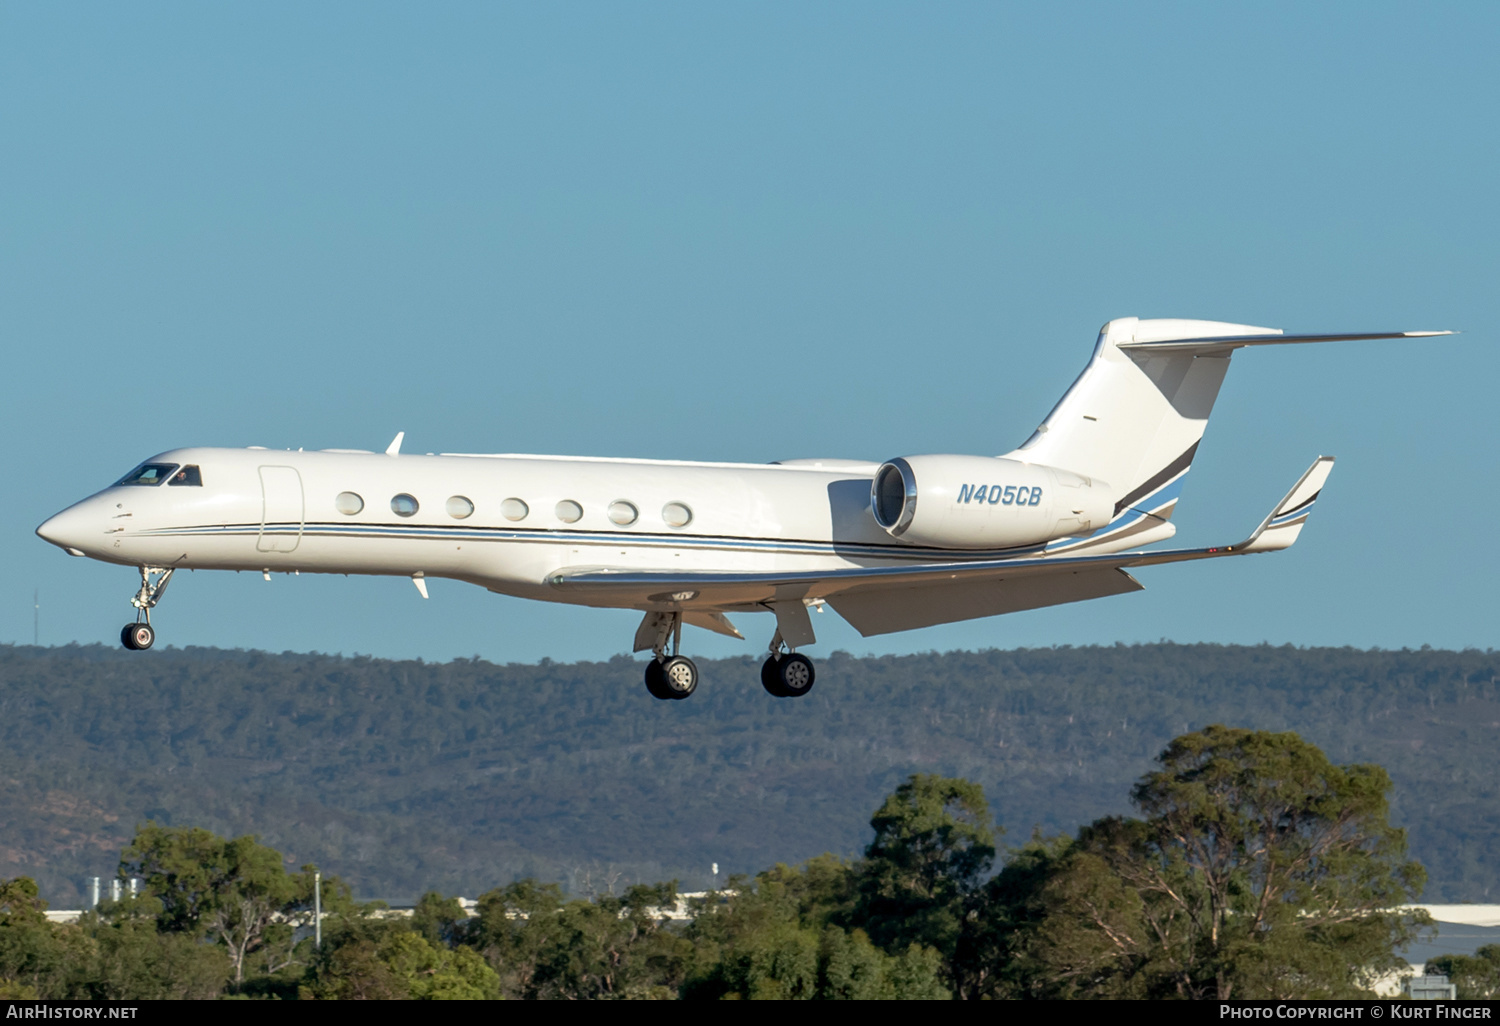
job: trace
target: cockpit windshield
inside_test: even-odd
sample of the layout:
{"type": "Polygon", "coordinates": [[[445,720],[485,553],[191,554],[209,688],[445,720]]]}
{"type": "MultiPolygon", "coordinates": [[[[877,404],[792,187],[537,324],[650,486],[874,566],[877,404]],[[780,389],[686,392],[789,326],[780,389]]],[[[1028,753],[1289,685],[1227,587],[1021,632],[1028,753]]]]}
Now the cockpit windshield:
{"type": "Polygon", "coordinates": [[[199,465],[185,465],[175,474],[171,476],[168,482],[168,486],[202,486],[202,481],[199,465]]]}
{"type": "Polygon", "coordinates": [[[119,486],[129,485],[142,486],[157,486],[167,479],[177,470],[179,465],[163,463],[145,463],[136,468],[115,484],[119,486]]]}

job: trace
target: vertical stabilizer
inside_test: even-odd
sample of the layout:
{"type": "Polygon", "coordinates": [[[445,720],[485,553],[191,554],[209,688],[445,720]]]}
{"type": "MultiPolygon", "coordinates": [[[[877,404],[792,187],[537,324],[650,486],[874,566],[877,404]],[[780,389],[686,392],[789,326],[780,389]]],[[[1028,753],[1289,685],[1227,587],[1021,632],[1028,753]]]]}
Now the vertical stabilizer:
{"type": "Polygon", "coordinates": [[[1170,518],[1229,364],[1231,350],[1200,349],[1187,352],[1121,349],[1120,345],[1186,339],[1238,338],[1280,335],[1277,329],[1210,321],[1130,318],[1112,320],[1102,328],[1090,363],[1029,440],[1006,457],[1065,469],[1109,484],[1114,494],[1116,518],[1147,516],[1159,523],[1170,518]]]}

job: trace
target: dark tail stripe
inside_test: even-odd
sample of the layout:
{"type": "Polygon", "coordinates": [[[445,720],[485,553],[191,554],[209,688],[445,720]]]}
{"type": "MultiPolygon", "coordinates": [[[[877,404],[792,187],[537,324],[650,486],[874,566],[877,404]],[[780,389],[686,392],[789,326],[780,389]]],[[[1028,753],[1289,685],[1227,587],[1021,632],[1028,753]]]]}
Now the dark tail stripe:
{"type": "Polygon", "coordinates": [[[1303,502],[1292,508],[1285,511],[1278,515],[1278,519],[1290,515],[1306,508],[1314,503],[1318,498],[1321,493],[1320,491],[1315,493],[1303,502]]]}
{"type": "Polygon", "coordinates": [[[1119,500],[1115,505],[1116,516],[1124,509],[1133,505],[1143,497],[1149,494],[1189,468],[1199,445],[1196,441],[1192,446],[1165,468],[1119,500]]]}

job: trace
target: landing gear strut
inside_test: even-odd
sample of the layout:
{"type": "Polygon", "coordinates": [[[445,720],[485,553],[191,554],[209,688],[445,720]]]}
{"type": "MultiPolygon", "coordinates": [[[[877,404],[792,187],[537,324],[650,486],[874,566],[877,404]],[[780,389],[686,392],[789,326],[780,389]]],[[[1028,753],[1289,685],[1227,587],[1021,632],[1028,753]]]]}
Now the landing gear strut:
{"type": "Polygon", "coordinates": [[[772,640],[770,654],[761,668],[761,681],[766,691],[777,698],[792,698],[804,696],[810,691],[815,681],[815,670],[811,659],[794,652],[786,651],[779,628],[772,640]]]}
{"type": "Polygon", "coordinates": [[[150,621],[151,610],[160,600],[174,572],[174,568],[165,569],[140,566],[141,586],[131,603],[137,610],[137,621],[122,628],[121,639],[123,646],[128,649],[142,651],[150,649],[154,643],[155,633],[150,621]]]}
{"type": "Polygon", "coordinates": [[[665,700],[680,700],[691,696],[696,690],[699,680],[698,670],[693,660],[679,654],[679,649],[682,623],[680,613],[674,612],[663,617],[657,630],[656,641],[653,647],[653,657],[645,666],[645,682],[649,693],[655,698],[665,700]],[[666,654],[670,639],[671,655],[666,654]]]}

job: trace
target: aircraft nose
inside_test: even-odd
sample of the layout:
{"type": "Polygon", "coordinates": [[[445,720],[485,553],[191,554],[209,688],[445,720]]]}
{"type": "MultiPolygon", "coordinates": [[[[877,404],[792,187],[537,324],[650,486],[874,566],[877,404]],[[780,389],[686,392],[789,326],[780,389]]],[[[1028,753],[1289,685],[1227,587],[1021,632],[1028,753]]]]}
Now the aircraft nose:
{"type": "Polygon", "coordinates": [[[86,554],[84,548],[91,536],[96,537],[101,533],[95,519],[82,503],[68,508],[48,519],[36,529],[36,533],[43,539],[62,548],[71,555],[82,556],[86,554]]]}

